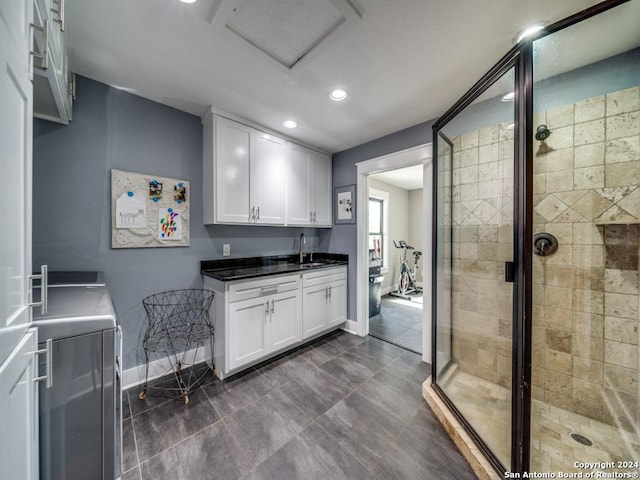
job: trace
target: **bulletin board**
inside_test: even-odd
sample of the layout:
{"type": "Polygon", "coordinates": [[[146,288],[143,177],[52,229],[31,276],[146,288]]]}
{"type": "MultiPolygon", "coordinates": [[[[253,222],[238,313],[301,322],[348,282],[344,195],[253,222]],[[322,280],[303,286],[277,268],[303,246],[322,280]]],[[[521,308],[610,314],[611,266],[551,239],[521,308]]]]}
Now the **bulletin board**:
{"type": "Polygon", "coordinates": [[[183,180],[112,169],[111,174],[111,214],[112,248],[184,247],[190,244],[189,226],[190,208],[190,182],[183,180]]]}

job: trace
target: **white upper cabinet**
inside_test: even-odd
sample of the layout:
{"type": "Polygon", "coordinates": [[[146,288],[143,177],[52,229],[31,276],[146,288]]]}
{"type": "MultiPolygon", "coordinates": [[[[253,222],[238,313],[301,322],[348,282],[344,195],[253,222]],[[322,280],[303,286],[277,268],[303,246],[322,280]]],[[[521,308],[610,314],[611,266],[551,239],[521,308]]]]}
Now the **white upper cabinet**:
{"type": "Polygon", "coordinates": [[[322,227],[331,227],[331,158],[314,150],[289,142],[287,148],[287,159],[286,163],[287,179],[287,224],[322,227]]]}
{"type": "Polygon", "coordinates": [[[211,113],[204,119],[203,172],[204,224],[218,224],[302,225],[306,226],[331,227],[331,157],[301,146],[255,128],[211,113]]]}
{"type": "Polygon", "coordinates": [[[251,140],[253,148],[251,155],[250,170],[250,201],[253,212],[253,223],[276,225],[283,225],[285,221],[285,197],[284,162],[284,140],[257,130],[253,129],[251,140]]]}
{"type": "Polygon", "coordinates": [[[36,0],[33,17],[34,33],[34,48],[37,53],[34,62],[33,90],[34,98],[34,117],[59,123],[68,124],[72,119],[72,104],[75,87],[75,81],[68,69],[68,59],[65,47],[65,37],[64,0],[36,0]]]}

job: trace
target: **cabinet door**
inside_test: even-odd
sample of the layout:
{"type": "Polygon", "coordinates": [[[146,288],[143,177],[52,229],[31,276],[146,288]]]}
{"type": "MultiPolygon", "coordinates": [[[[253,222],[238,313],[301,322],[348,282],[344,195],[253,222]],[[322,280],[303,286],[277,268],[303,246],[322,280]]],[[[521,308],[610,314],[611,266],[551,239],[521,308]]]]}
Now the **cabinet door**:
{"type": "Polygon", "coordinates": [[[296,343],[300,341],[302,337],[301,332],[301,305],[299,291],[293,291],[274,295],[270,299],[270,344],[271,350],[278,350],[296,343]]]}
{"type": "Polygon", "coordinates": [[[330,283],[329,287],[329,303],[327,321],[330,326],[334,326],[346,321],[347,309],[347,297],[346,280],[341,280],[330,283]]]}
{"type": "Polygon", "coordinates": [[[314,168],[311,157],[311,153],[308,149],[292,143],[287,144],[287,160],[286,165],[287,187],[287,224],[292,225],[309,225],[311,222],[312,203],[311,199],[315,194],[312,178],[314,174],[314,168]]]}
{"type": "Polygon", "coordinates": [[[285,190],[284,167],[284,140],[254,129],[252,135],[252,146],[250,166],[250,205],[256,209],[256,223],[267,224],[285,224],[285,190]]]}
{"type": "Polygon", "coordinates": [[[17,479],[34,480],[39,477],[38,466],[38,445],[37,388],[34,379],[36,375],[36,360],[33,352],[37,349],[37,334],[35,329],[30,329],[16,348],[0,367],[0,429],[0,479],[17,479]]]}
{"type": "Polygon", "coordinates": [[[249,168],[251,128],[221,117],[216,117],[215,153],[216,201],[216,221],[220,223],[248,223],[250,219],[249,192],[249,168]]]}
{"type": "Polygon", "coordinates": [[[331,157],[317,152],[312,152],[314,171],[313,180],[314,204],[312,209],[314,213],[313,216],[315,226],[326,226],[330,227],[332,223],[332,168],[331,157]]]}
{"type": "Polygon", "coordinates": [[[258,298],[229,304],[229,369],[233,369],[257,359],[265,355],[269,349],[266,341],[268,333],[268,326],[270,305],[267,298],[258,298]]]}
{"type": "Polygon", "coordinates": [[[302,323],[303,329],[303,338],[307,338],[321,332],[326,328],[328,322],[329,308],[328,287],[327,283],[315,286],[309,287],[303,289],[303,319],[302,323]]]}

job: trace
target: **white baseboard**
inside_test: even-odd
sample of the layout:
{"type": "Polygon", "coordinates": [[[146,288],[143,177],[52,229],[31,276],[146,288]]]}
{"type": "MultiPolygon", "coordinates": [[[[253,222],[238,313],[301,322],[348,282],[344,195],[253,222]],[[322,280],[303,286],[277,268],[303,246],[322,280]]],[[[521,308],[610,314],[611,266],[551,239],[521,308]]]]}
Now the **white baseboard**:
{"type": "Polygon", "coordinates": [[[360,334],[360,329],[358,325],[357,321],[350,320],[346,320],[344,325],[342,328],[342,330],[355,335],[364,336],[360,334]]]}
{"type": "MultiPolygon", "coordinates": [[[[146,367],[144,364],[124,370],[123,375],[123,389],[125,389],[139,385],[144,384],[145,380],[145,371],[146,367]]],[[[149,362],[149,374],[148,381],[158,378],[170,372],[171,368],[171,362],[167,357],[149,362]]],[[[182,357],[191,361],[195,364],[200,363],[205,361],[205,348],[201,348],[191,350],[185,353],[182,357]]]]}

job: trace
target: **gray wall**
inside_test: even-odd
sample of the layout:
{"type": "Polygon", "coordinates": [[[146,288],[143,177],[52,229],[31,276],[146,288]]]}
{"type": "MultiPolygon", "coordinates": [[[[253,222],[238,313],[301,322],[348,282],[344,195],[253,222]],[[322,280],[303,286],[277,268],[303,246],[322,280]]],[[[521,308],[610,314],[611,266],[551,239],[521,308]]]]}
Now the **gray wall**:
{"type": "MultiPolygon", "coordinates": [[[[431,120],[335,154],[333,158],[333,181],[334,187],[356,184],[357,178],[356,163],[424,144],[432,141],[432,126],[435,120],[431,120]]],[[[356,312],[356,292],[357,272],[356,268],[357,248],[357,224],[334,225],[330,241],[329,248],[330,252],[348,254],[350,258],[348,278],[349,286],[349,305],[348,318],[355,321],[357,319],[356,312]]]]}
{"type": "Polygon", "coordinates": [[[48,264],[51,270],[104,270],[124,334],[124,365],[127,369],[143,362],[138,346],[145,319],[141,301],[147,295],[171,289],[202,287],[198,264],[201,260],[221,258],[222,242],[231,244],[232,257],[295,253],[297,246],[297,238],[302,230],[307,237],[307,249],[329,251],[330,230],[274,227],[228,226],[204,226],[202,218],[202,127],[199,118],[85,78],[78,77],[78,98],[74,106],[74,120],[68,127],[40,120],[34,123],[33,226],[33,265],[48,264]],[[173,248],[111,249],[110,190],[110,172],[113,168],[184,179],[191,181],[191,246],[173,248]]]}

